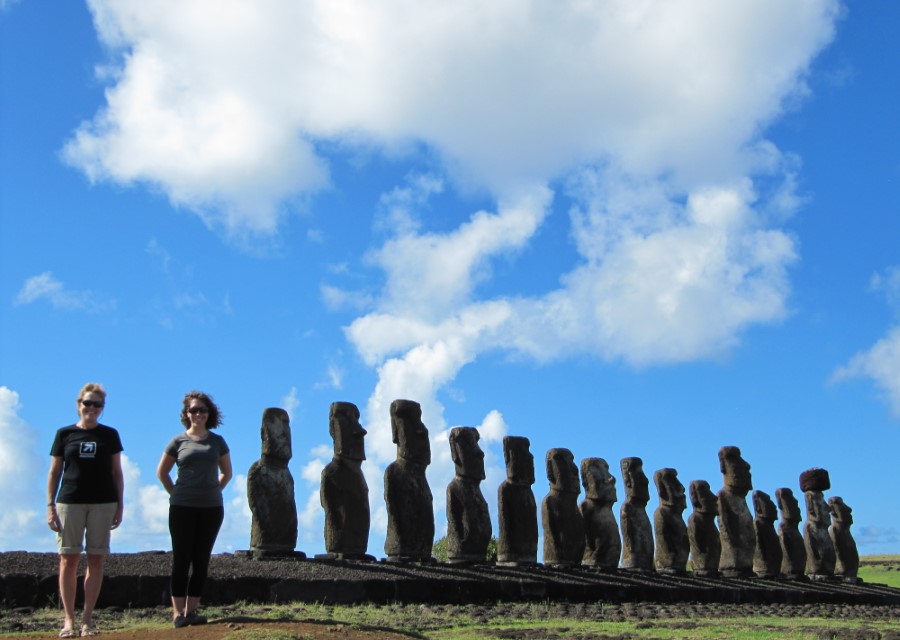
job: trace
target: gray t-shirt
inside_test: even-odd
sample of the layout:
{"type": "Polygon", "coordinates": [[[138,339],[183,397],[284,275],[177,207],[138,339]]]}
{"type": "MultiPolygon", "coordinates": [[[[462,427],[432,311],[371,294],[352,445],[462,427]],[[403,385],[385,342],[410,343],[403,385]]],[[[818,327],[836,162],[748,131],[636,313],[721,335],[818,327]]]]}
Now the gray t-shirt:
{"type": "Polygon", "coordinates": [[[202,441],[194,442],[185,432],[175,436],[165,448],[165,453],[175,458],[178,471],[174,489],[170,497],[170,505],[194,507],[215,507],[223,505],[222,493],[219,487],[219,458],[229,453],[229,448],[223,437],[209,431],[208,436],[202,441]]]}

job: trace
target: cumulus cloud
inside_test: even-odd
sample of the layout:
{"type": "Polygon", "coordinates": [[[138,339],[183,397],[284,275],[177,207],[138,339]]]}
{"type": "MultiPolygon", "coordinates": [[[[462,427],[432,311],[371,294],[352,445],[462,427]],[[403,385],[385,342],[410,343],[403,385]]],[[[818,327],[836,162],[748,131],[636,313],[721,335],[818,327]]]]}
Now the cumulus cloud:
{"type": "Polygon", "coordinates": [[[116,55],[101,77],[108,82],[105,108],[79,127],[64,149],[65,157],[95,180],[158,185],[174,203],[191,208],[210,223],[265,233],[274,232],[290,199],[323,187],[329,181],[327,148],[381,149],[396,153],[423,143],[452,175],[501,195],[523,184],[542,183],[585,161],[615,157],[628,172],[649,175],[671,172],[687,184],[742,172],[747,168],[746,142],[806,90],[802,79],[812,56],[831,39],[839,2],[784,3],[773,0],[720,3],[709,0],[645,1],[484,3],[319,1],[298,4],[285,0],[266,0],[251,4],[193,0],[166,7],[136,0],[90,0],[99,39],[116,55]]]}
{"type": "Polygon", "coordinates": [[[58,280],[48,271],[27,279],[14,300],[17,305],[29,304],[41,300],[47,300],[53,308],[65,310],[81,310],[91,312],[99,312],[111,310],[116,305],[111,301],[102,301],[92,292],[88,290],[70,290],[62,282],[58,280]]]}
{"type": "Polygon", "coordinates": [[[831,380],[837,382],[855,378],[867,378],[872,381],[890,407],[894,417],[900,418],[900,326],[895,326],[890,329],[885,337],[879,340],[869,349],[853,356],[847,364],[838,368],[833,374],[831,380]]]}
{"type": "MultiPolygon", "coordinates": [[[[896,323],[888,329],[887,334],[868,349],[855,354],[846,364],[836,369],[830,378],[830,382],[839,382],[856,378],[868,378],[874,383],[879,392],[891,409],[892,415],[896,418],[900,418],[900,323],[896,323]]],[[[870,281],[870,290],[884,295],[896,318],[900,321],[900,266],[891,266],[883,272],[873,275],[870,281]]]]}
{"type": "Polygon", "coordinates": [[[0,386],[0,440],[5,444],[0,449],[0,486],[4,487],[4,507],[0,513],[0,548],[7,550],[35,550],[35,545],[42,548],[52,548],[54,539],[44,520],[45,504],[44,486],[34,480],[41,477],[42,471],[46,472],[47,458],[39,454],[37,447],[39,438],[36,430],[25,422],[19,415],[22,409],[18,393],[5,386],[0,386]],[[41,545],[42,539],[47,544],[41,545]]]}

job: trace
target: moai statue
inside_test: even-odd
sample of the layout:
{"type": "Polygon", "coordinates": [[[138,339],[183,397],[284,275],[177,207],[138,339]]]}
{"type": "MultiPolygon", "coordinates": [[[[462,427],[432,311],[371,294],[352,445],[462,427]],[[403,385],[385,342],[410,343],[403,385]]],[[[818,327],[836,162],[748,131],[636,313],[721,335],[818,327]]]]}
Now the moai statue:
{"type": "Polygon", "coordinates": [[[757,577],[764,578],[775,578],[779,576],[783,559],[783,554],[777,533],[775,531],[774,523],[777,518],[777,510],[775,505],[768,494],[762,491],[757,490],[752,493],[755,514],[754,525],[756,540],[756,550],[754,555],[753,570],[757,577]]]}
{"type": "Polygon", "coordinates": [[[804,542],[807,555],[806,573],[811,580],[827,580],[833,578],[836,561],[835,550],[828,531],[831,521],[831,511],[824,498],[822,492],[830,488],[830,479],[827,471],[819,468],[813,468],[803,472],[800,476],[800,485],[805,494],[807,515],[804,531],[804,542]]]}
{"type": "Polygon", "coordinates": [[[654,514],[655,542],[655,561],[657,571],[670,574],[685,574],[690,547],[686,526],[682,515],[686,507],[685,488],[678,479],[676,470],[672,468],[664,468],[654,472],[654,480],[659,496],[659,505],[654,514]]]}
{"type": "Polygon", "coordinates": [[[431,552],[434,541],[435,530],[432,494],[426,478],[426,469],[431,461],[430,443],[427,429],[421,419],[421,407],[417,402],[406,400],[394,400],[390,408],[393,441],[397,446],[397,459],[386,468],[384,478],[384,493],[388,517],[387,531],[384,549],[389,562],[428,562],[432,560],[431,552]]]}
{"type": "Polygon", "coordinates": [[[853,521],[851,508],[839,497],[831,497],[828,501],[833,517],[832,525],[829,532],[836,554],[836,560],[835,575],[841,578],[844,582],[857,583],[862,581],[858,576],[859,562],[859,556],[856,544],[850,530],[853,521]]]}
{"type": "Polygon", "coordinates": [[[581,463],[581,474],[582,484],[585,490],[585,499],[580,505],[580,510],[584,520],[586,539],[586,544],[582,564],[606,570],[613,570],[617,568],[620,559],[622,546],[618,525],[612,511],[612,505],[617,501],[616,480],[610,473],[608,463],[603,458],[584,458],[581,463]]]}
{"type": "Polygon", "coordinates": [[[649,501],[649,481],[643,471],[642,459],[634,456],[621,459],[620,464],[627,497],[620,508],[620,525],[622,533],[622,557],[621,568],[625,570],[638,571],[654,571],[654,541],[651,523],[646,512],[646,506],[649,501]]]}
{"type": "Polygon", "coordinates": [[[800,507],[791,489],[787,488],[778,488],[775,493],[781,514],[781,518],[778,529],[778,535],[782,551],[781,577],[787,580],[804,580],[807,558],[802,534],[798,531],[798,526],[802,519],[800,507]]]}
{"type": "Polygon", "coordinates": [[[716,577],[720,575],[718,571],[721,553],[721,545],[719,532],[715,520],[718,514],[718,498],[711,490],[709,483],[703,479],[690,482],[689,489],[691,502],[693,510],[688,520],[688,535],[690,546],[692,574],[699,577],[716,577]]]}
{"type": "Polygon", "coordinates": [[[359,421],[360,414],[356,405],[348,402],[335,402],[330,405],[329,433],[333,440],[334,452],[332,460],[321,472],[320,502],[325,512],[325,522],[324,531],[326,554],[316,555],[317,559],[328,559],[375,560],[366,554],[370,524],[370,510],[367,484],[361,468],[365,455],[364,430],[359,421]]]}
{"type": "Polygon", "coordinates": [[[247,478],[247,497],[252,516],[250,544],[254,558],[305,558],[305,554],[295,551],[298,529],[293,477],[287,465],[292,456],[290,420],[286,411],[279,408],[266,408],[263,413],[261,428],[261,458],[251,465],[247,478]]]}
{"type": "Polygon", "coordinates": [[[574,457],[570,450],[562,448],[549,449],[546,455],[546,468],[550,491],[542,502],[542,520],[544,540],[544,549],[543,558],[544,564],[554,566],[567,566],[580,565],[585,550],[585,536],[584,521],[578,506],[577,500],[580,490],[578,469],[574,462],[574,457]]]}
{"type": "Polygon", "coordinates": [[[741,456],[740,448],[733,446],[724,446],[719,451],[720,466],[725,486],[718,492],[720,537],[722,549],[719,566],[720,573],[726,578],[747,577],[753,576],[753,564],[756,542],[753,519],[747,504],[746,497],[752,486],[750,466],[741,456]]]}
{"type": "Polygon", "coordinates": [[[477,429],[472,427],[456,427],[451,430],[449,438],[452,459],[455,465],[455,476],[447,487],[446,504],[448,528],[447,533],[448,562],[453,563],[485,562],[492,531],[488,506],[480,487],[481,481],[485,479],[484,454],[478,443],[480,436],[477,429]]]}
{"type": "Polygon", "coordinates": [[[529,449],[530,443],[527,437],[507,436],[503,440],[503,448],[507,474],[507,479],[502,482],[498,489],[498,517],[499,523],[498,556],[497,564],[503,566],[523,566],[536,564],[538,536],[536,503],[531,486],[535,483],[534,459],[529,449]]]}

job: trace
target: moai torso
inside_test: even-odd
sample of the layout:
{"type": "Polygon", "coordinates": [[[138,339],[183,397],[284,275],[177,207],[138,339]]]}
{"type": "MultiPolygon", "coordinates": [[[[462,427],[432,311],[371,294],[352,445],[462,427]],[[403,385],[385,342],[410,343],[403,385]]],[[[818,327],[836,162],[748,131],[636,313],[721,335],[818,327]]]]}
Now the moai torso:
{"type": "Polygon", "coordinates": [[[542,502],[542,519],[544,539],[543,564],[554,566],[566,566],[579,565],[584,554],[585,544],[585,536],[584,521],[578,506],[577,498],[580,491],[578,472],[572,453],[567,449],[557,448],[548,450],[546,458],[548,480],[550,484],[550,491],[542,502]]]}
{"type": "Polygon", "coordinates": [[[781,518],[778,529],[778,535],[782,553],[781,577],[790,580],[796,580],[804,578],[805,574],[807,557],[803,537],[798,528],[802,519],[799,505],[790,488],[778,488],[775,493],[781,513],[781,518]]]}
{"type": "Polygon", "coordinates": [[[655,560],[657,572],[683,574],[686,570],[690,547],[685,523],[682,515],[686,507],[686,500],[684,487],[678,479],[676,469],[664,468],[654,473],[654,480],[659,496],[659,506],[654,513],[655,541],[655,560]]]}
{"type": "Polygon", "coordinates": [[[526,437],[507,436],[502,440],[507,471],[507,479],[502,482],[498,489],[498,513],[499,527],[498,550],[498,565],[527,565],[536,563],[538,537],[536,501],[531,487],[535,483],[533,456],[529,450],[530,443],[526,437]]]}
{"type": "Polygon", "coordinates": [[[831,511],[826,502],[822,492],[830,488],[830,481],[826,470],[815,468],[801,473],[800,484],[805,496],[807,515],[804,531],[804,540],[807,557],[806,573],[812,580],[825,580],[833,577],[836,561],[835,550],[828,531],[831,521],[831,511]]]}
{"type": "Polygon", "coordinates": [[[385,496],[388,518],[385,551],[389,561],[430,561],[435,531],[432,494],[426,478],[426,469],[431,460],[428,432],[421,420],[421,409],[418,403],[407,400],[395,400],[391,406],[391,416],[393,440],[398,446],[398,457],[385,471],[385,496]]]}
{"type": "Polygon", "coordinates": [[[753,521],[746,499],[747,494],[752,488],[750,465],[742,458],[739,447],[727,446],[719,450],[720,466],[724,479],[724,486],[718,494],[718,499],[721,552],[719,570],[726,577],[749,577],[753,575],[753,561],[756,544],[756,539],[753,521]]]}
{"type": "Polygon", "coordinates": [[[688,534],[693,574],[700,577],[715,577],[719,575],[718,571],[721,553],[720,535],[715,520],[718,514],[718,499],[711,489],[708,482],[700,480],[690,482],[690,494],[693,510],[688,520],[688,534]]]}
{"type": "Polygon", "coordinates": [[[626,498],[620,509],[620,523],[622,535],[622,555],[621,568],[626,570],[647,571],[654,571],[654,541],[651,523],[646,512],[646,506],[649,500],[649,482],[643,471],[641,459],[636,457],[623,458],[620,462],[626,494],[626,498]]]}
{"type": "Polygon", "coordinates": [[[455,427],[450,434],[451,456],[456,467],[456,475],[447,488],[447,518],[448,524],[447,543],[448,559],[450,563],[471,562],[484,562],[492,533],[492,527],[487,503],[480,488],[480,483],[485,477],[483,452],[478,444],[479,436],[477,429],[470,427],[455,427]]]}
{"type": "Polygon", "coordinates": [[[754,555],[753,570],[757,577],[766,578],[774,578],[779,576],[781,569],[783,555],[778,536],[775,531],[774,524],[777,517],[777,510],[769,495],[761,491],[754,491],[752,496],[755,514],[754,525],[756,537],[756,550],[754,555]]]}
{"type": "Polygon", "coordinates": [[[287,464],[292,456],[290,423],[287,412],[278,408],[269,408],[264,411],[261,425],[262,456],[248,469],[247,488],[248,501],[252,516],[250,546],[255,556],[262,557],[267,556],[294,555],[297,538],[298,526],[293,479],[287,464]]]}
{"type": "Polygon", "coordinates": [[[321,473],[320,502],[325,512],[325,523],[324,530],[326,557],[342,559],[361,559],[366,557],[370,523],[370,512],[367,483],[360,466],[365,458],[364,438],[366,432],[359,423],[359,410],[354,404],[345,402],[334,402],[330,408],[329,432],[334,442],[334,457],[321,473]]]}
{"type": "Polygon", "coordinates": [[[579,506],[584,521],[585,531],[585,547],[582,564],[608,570],[616,569],[619,563],[622,547],[618,526],[611,507],[617,500],[615,478],[610,474],[607,462],[601,458],[584,458],[581,463],[581,472],[582,484],[585,490],[585,499],[579,506]]]}
{"type": "Polygon", "coordinates": [[[859,556],[856,543],[850,531],[853,521],[851,508],[845,504],[840,497],[832,497],[827,501],[832,513],[832,524],[829,532],[835,551],[836,556],[835,575],[847,582],[858,583],[859,556]]]}

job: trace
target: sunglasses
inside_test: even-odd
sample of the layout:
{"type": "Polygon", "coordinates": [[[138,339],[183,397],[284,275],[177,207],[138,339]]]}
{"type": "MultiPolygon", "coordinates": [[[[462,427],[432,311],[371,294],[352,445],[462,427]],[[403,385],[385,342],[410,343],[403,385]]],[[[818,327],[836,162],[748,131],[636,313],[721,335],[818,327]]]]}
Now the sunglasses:
{"type": "Polygon", "coordinates": [[[193,414],[204,414],[208,413],[208,408],[199,406],[195,407],[192,407],[187,410],[188,413],[193,414]]]}
{"type": "Polygon", "coordinates": [[[96,401],[88,400],[80,400],[82,405],[87,408],[104,408],[104,403],[96,401]]]}

